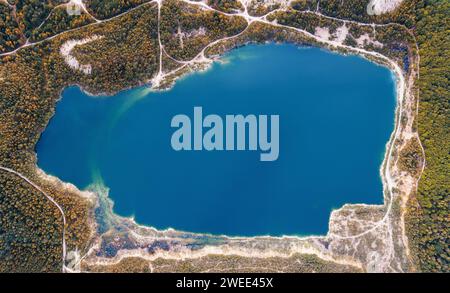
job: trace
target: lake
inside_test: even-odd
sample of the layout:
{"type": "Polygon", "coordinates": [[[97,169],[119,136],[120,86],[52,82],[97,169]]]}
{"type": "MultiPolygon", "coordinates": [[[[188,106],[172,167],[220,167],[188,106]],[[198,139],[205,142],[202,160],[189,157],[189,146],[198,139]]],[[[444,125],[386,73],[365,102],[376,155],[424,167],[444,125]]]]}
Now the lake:
{"type": "Polygon", "coordinates": [[[189,75],[176,83],[173,89],[163,92],[152,92],[145,87],[127,90],[110,97],[89,97],[76,86],[65,89],[53,117],[37,145],[38,165],[43,170],[83,189],[95,182],[101,182],[111,190],[109,195],[114,202],[114,211],[121,216],[134,216],[137,222],[161,229],[170,227],[183,231],[241,236],[270,235],[307,235],[326,234],[330,212],[346,203],[382,204],[383,198],[380,170],[386,146],[394,127],[395,97],[395,85],[392,73],[387,69],[356,56],[343,56],[315,48],[299,48],[293,45],[248,45],[224,55],[224,63],[215,63],[209,71],[189,75]],[[171,146],[172,129],[171,120],[177,113],[192,116],[195,106],[202,107],[204,115],[215,114],[223,117],[228,114],[279,115],[279,158],[269,162],[259,161],[260,151],[175,151],[171,146]]]}

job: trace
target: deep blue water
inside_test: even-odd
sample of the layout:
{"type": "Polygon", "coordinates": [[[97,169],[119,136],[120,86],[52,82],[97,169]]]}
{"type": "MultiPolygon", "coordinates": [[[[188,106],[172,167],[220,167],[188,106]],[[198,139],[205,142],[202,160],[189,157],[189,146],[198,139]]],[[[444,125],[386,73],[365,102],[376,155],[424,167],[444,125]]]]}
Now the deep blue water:
{"type": "Polygon", "coordinates": [[[248,46],[233,51],[226,56],[227,64],[216,64],[207,72],[193,74],[177,82],[172,90],[160,93],[150,93],[145,87],[128,90],[111,97],[89,97],[75,86],[66,89],[53,117],[37,145],[38,165],[44,170],[83,189],[92,183],[101,180],[110,188],[110,197],[115,201],[114,212],[124,216],[134,215],[138,223],[150,225],[161,229],[169,227],[186,231],[233,235],[306,235],[327,233],[330,211],[347,203],[382,204],[382,186],[379,171],[387,142],[394,126],[395,93],[393,78],[389,70],[355,56],[343,56],[316,49],[274,44],[261,46],[248,46]],[[202,106],[204,114],[280,114],[280,153],[277,161],[263,163],[259,159],[259,152],[174,152],[170,143],[173,130],[170,125],[173,116],[180,113],[192,116],[194,106],[202,106]]]}

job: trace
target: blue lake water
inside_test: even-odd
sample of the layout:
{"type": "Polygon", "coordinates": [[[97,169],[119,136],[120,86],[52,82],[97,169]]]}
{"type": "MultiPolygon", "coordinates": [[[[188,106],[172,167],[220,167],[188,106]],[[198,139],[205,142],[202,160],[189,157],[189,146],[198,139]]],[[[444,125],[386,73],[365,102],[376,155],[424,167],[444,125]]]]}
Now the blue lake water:
{"type": "Polygon", "coordinates": [[[226,64],[216,64],[206,72],[193,74],[179,81],[171,91],[155,93],[144,87],[128,90],[111,97],[89,97],[77,87],[67,88],[37,146],[38,164],[43,170],[83,189],[94,182],[102,181],[110,190],[110,196],[115,203],[113,211],[124,216],[134,216],[137,222],[162,229],[170,227],[185,231],[244,236],[263,235],[302,235],[323,234],[327,232],[330,212],[346,203],[382,204],[382,185],[379,171],[383,158],[386,144],[394,127],[395,87],[391,72],[387,69],[355,56],[342,56],[314,48],[298,48],[292,45],[271,45],[253,45],[234,50],[225,56],[226,64]],[[260,162],[258,152],[245,151],[223,152],[176,152],[171,147],[171,118],[180,113],[192,116],[194,106],[202,106],[205,115],[214,113],[223,116],[227,114],[278,114],[280,118],[280,151],[278,160],[271,162],[260,162]]]}

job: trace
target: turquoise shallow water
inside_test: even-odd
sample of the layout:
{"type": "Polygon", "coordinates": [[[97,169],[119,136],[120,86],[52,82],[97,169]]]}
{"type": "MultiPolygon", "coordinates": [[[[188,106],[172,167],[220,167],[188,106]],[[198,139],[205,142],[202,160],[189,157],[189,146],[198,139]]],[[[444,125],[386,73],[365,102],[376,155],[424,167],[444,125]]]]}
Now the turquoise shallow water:
{"type": "Polygon", "coordinates": [[[233,51],[225,56],[226,64],[216,64],[207,72],[193,74],[179,81],[171,91],[151,94],[145,87],[128,90],[111,97],[88,97],[77,86],[66,89],[53,117],[37,145],[38,165],[44,170],[83,189],[92,183],[101,180],[110,188],[110,197],[115,201],[114,212],[126,216],[134,215],[138,222],[162,229],[169,227],[186,231],[233,235],[306,235],[327,233],[330,211],[347,203],[382,204],[382,186],[379,171],[387,142],[394,126],[395,95],[393,78],[389,70],[355,56],[343,56],[316,49],[274,44],[261,46],[248,46],[233,51]],[[173,116],[180,113],[192,116],[194,106],[202,106],[205,114],[278,114],[280,118],[280,156],[275,162],[260,162],[258,152],[174,152],[169,141],[174,130],[169,126],[173,116]]]}

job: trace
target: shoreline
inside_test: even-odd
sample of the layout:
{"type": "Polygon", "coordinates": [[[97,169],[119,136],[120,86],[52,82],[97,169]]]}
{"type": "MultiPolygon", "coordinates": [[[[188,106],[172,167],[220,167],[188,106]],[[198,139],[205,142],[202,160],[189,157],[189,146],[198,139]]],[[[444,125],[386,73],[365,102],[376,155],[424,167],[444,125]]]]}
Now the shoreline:
{"type": "MultiPolygon", "coordinates": [[[[139,224],[135,220],[115,214],[112,210],[108,212],[114,222],[130,221],[135,225],[137,229],[151,230],[158,234],[172,233],[192,235],[199,237],[203,237],[222,238],[229,241],[246,241],[251,240],[255,241],[262,240],[295,240],[305,242],[319,240],[324,238],[335,237],[342,239],[346,238],[330,233],[333,216],[349,207],[380,208],[387,208],[381,223],[386,220],[390,212],[392,204],[392,195],[388,195],[383,191],[383,204],[375,205],[361,203],[345,204],[338,208],[332,210],[329,215],[329,229],[325,235],[318,235],[298,236],[292,235],[272,236],[268,235],[250,236],[231,236],[206,233],[195,233],[178,230],[171,228],[160,230],[148,225],[139,224]]],[[[317,47],[323,50],[336,54],[345,55],[356,55],[380,66],[387,67],[394,77],[395,75],[396,100],[394,130],[391,134],[390,138],[386,144],[383,161],[380,167],[380,173],[382,180],[383,190],[385,190],[390,175],[386,175],[390,159],[392,155],[395,139],[398,135],[402,106],[400,99],[403,99],[403,94],[399,95],[399,88],[403,93],[405,89],[405,81],[401,69],[397,66],[392,64],[388,64],[367,57],[365,53],[355,52],[343,53],[328,47],[317,47]]],[[[138,256],[149,260],[154,259],[143,256],[142,253],[136,253],[132,251],[119,251],[118,260],[110,262],[104,259],[105,263],[112,264],[128,257],[138,256]]],[[[78,84],[72,84],[61,90],[59,101],[62,97],[62,92],[68,87],[73,86],[77,86],[84,92],[90,96],[94,97],[103,97],[111,95],[111,93],[103,93],[93,94],[78,84]]],[[[328,255],[324,255],[316,249],[308,249],[303,252],[299,251],[301,253],[312,254],[318,256],[322,259],[332,261],[336,263],[342,263],[336,259],[331,260],[328,255]]],[[[138,86],[132,86],[126,89],[122,89],[114,94],[131,89],[148,86],[145,82],[138,86]]],[[[362,236],[374,230],[378,227],[376,226],[358,235],[347,236],[352,238],[362,236]]],[[[217,252],[221,251],[219,247],[206,245],[204,249],[207,251],[210,249],[217,252]]],[[[236,255],[240,249],[234,250],[228,254],[223,251],[218,254],[229,255],[236,255]]],[[[160,256],[169,259],[173,259],[169,252],[160,256]]],[[[193,71],[187,74],[183,74],[177,78],[183,78],[197,72],[193,71]]],[[[84,194],[90,191],[76,189],[78,194],[84,194]]],[[[240,256],[250,256],[253,254],[241,252],[240,256]]],[[[211,61],[203,71],[207,70],[213,65],[211,61]]],[[[293,253],[281,254],[278,256],[288,257],[293,253]]],[[[163,90],[170,90],[176,81],[163,90]]],[[[130,232],[139,237],[140,235],[131,229],[130,232]]],[[[191,258],[201,257],[202,253],[197,254],[191,258]]],[[[356,266],[353,261],[353,266],[362,267],[359,262],[356,266]]],[[[185,254],[181,254],[183,259],[187,257],[185,254]]],[[[390,60],[383,56],[383,61],[390,60]]],[[[112,198],[106,197],[113,204],[112,198]]],[[[99,258],[96,262],[103,263],[103,262],[99,258]]],[[[272,255],[266,252],[261,255],[272,255]]],[[[97,203],[101,196],[97,195],[97,203]]],[[[342,264],[350,264],[345,260],[342,264]]],[[[95,248],[95,243],[89,251],[95,248]]],[[[74,187],[70,182],[69,186],[74,187]]],[[[215,60],[215,62],[220,62],[220,60],[215,60]]],[[[97,234],[95,238],[101,236],[97,234]]],[[[150,86],[149,91],[153,90],[150,86]]],[[[94,224],[98,225],[97,220],[94,224]]],[[[281,45],[285,42],[279,42],[281,45]]],[[[144,239],[148,238],[143,236],[144,239]]]]}
{"type": "MultiPolygon", "coordinates": [[[[389,261],[396,257],[395,253],[394,233],[399,233],[403,243],[401,249],[405,249],[405,253],[409,256],[409,249],[404,220],[405,210],[401,210],[397,216],[394,205],[399,199],[403,205],[408,200],[411,193],[400,188],[400,192],[394,190],[402,186],[401,179],[408,181],[410,189],[416,187],[424,168],[424,162],[417,178],[408,174],[403,176],[397,165],[399,152],[405,144],[404,140],[416,138],[423,149],[417,132],[403,125],[402,118],[406,118],[409,124],[416,116],[408,103],[414,103],[413,87],[417,72],[413,71],[404,75],[403,71],[396,62],[383,54],[349,46],[333,41],[323,40],[316,36],[303,30],[285,25],[249,18],[249,22],[269,23],[271,27],[284,29],[300,34],[319,47],[338,54],[354,54],[375,63],[388,68],[396,78],[396,102],[394,128],[386,145],[382,164],[379,169],[383,187],[383,205],[346,204],[330,213],[329,220],[329,228],[327,234],[319,236],[297,237],[284,236],[280,238],[271,236],[265,237],[223,237],[229,242],[213,246],[208,244],[200,248],[201,252],[215,251],[223,253],[240,251],[246,255],[256,257],[278,251],[279,247],[284,247],[291,239],[293,247],[287,248],[283,255],[290,255],[293,251],[299,253],[310,253],[322,259],[332,259],[334,263],[344,262],[351,254],[351,248],[345,251],[344,246],[354,246],[352,239],[361,238],[374,232],[378,233],[372,236],[386,242],[385,252],[390,259],[384,262],[384,255],[379,255],[375,250],[375,259],[382,264],[374,268],[381,270],[403,271],[402,264],[404,256],[398,256],[400,264],[394,269],[389,261]],[[372,227],[356,235],[346,235],[350,232],[350,225],[345,221],[346,228],[337,229],[338,235],[331,232],[339,222],[339,215],[353,208],[370,209],[377,215],[378,210],[383,210],[383,217],[374,221],[367,221],[372,227]],[[264,246],[268,241],[270,248],[264,247],[259,249],[265,253],[258,253],[258,249],[250,250],[245,248],[246,242],[264,246]],[[400,220],[400,232],[392,230],[398,228],[395,220],[400,220]],[[325,241],[326,245],[315,242],[325,241]]],[[[120,225],[133,237],[137,238],[138,243],[151,243],[150,241],[169,238],[182,239],[184,244],[188,243],[182,236],[187,233],[191,237],[221,237],[215,235],[191,233],[173,230],[157,230],[150,227],[140,225],[133,220],[116,215],[111,209],[108,213],[112,216],[112,220],[120,225]]],[[[134,253],[142,253],[142,249],[133,250],[119,249],[117,256],[108,258],[95,255],[95,250],[99,244],[103,235],[94,235],[93,243],[87,253],[78,263],[85,260],[87,264],[101,263],[103,261],[120,261],[125,258],[132,257],[134,253]]],[[[213,61],[210,57],[205,57],[204,52],[211,46],[236,38],[245,33],[246,29],[237,35],[217,40],[205,47],[199,55],[192,60],[186,62],[189,72],[196,72],[197,68],[190,68],[189,65],[210,66],[213,61]]],[[[159,72],[151,81],[168,82],[162,86],[171,87],[179,78],[185,77],[184,65],[168,73],[159,72]]],[[[157,250],[156,254],[168,258],[177,255],[178,259],[186,258],[185,254],[175,251],[180,248],[175,245],[175,250],[167,252],[157,250]]],[[[355,257],[353,260],[354,266],[368,270],[371,261],[362,261],[355,257]]],[[[197,258],[202,257],[198,250],[188,250],[197,258]]],[[[96,197],[97,204],[101,197],[98,193],[96,197]]],[[[148,81],[138,83],[142,85],[148,85],[148,81]]],[[[417,59],[413,58],[412,64],[416,65],[417,59]]],[[[35,171],[39,173],[39,167],[35,166],[35,171]]],[[[84,192],[76,189],[77,194],[84,192]]],[[[160,84],[153,84],[157,89],[160,84]]],[[[147,252],[147,257],[153,256],[147,252]]],[[[81,90],[88,92],[80,86],[81,90]]],[[[162,62],[160,57],[160,67],[162,62]]]]}

